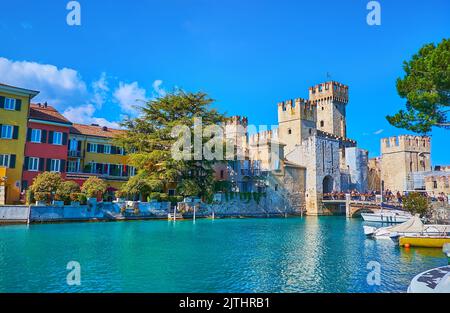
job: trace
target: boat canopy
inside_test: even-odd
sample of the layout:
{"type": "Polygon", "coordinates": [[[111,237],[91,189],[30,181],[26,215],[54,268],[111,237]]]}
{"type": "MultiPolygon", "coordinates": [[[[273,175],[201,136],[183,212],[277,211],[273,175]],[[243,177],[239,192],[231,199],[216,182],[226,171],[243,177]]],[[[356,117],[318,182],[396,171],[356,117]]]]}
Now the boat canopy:
{"type": "Polygon", "coordinates": [[[423,231],[424,227],[424,225],[421,220],[418,216],[414,216],[407,221],[399,225],[389,228],[389,231],[394,232],[406,233],[411,232],[415,232],[419,233],[423,231]]]}

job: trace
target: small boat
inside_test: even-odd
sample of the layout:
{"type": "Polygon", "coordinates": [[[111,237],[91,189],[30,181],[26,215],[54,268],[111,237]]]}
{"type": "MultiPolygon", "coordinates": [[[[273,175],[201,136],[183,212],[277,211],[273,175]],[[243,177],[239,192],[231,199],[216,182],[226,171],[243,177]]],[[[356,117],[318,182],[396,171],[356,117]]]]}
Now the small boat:
{"type": "Polygon", "coordinates": [[[383,209],[376,213],[361,213],[361,215],[364,221],[370,222],[393,223],[403,223],[411,219],[413,216],[408,212],[400,210],[383,210],[383,209]]]}
{"type": "Polygon", "coordinates": [[[168,220],[179,220],[183,219],[183,215],[180,213],[172,214],[174,213],[168,213],[168,220]]]}
{"type": "Polygon", "coordinates": [[[403,223],[399,225],[384,227],[379,228],[365,225],[363,226],[365,235],[372,238],[377,239],[387,239],[398,240],[400,236],[417,236],[421,235],[432,236],[446,236],[450,231],[450,225],[430,225],[424,224],[418,216],[414,216],[414,217],[403,223]]]}
{"type": "Polygon", "coordinates": [[[442,248],[445,244],[449,244],[450,242],[450,236],[433,236],[423,235],[419,235],[417,236],[401,236],[399,240],[400,247],[401,246],[403,246],[408,245],[412,247],[417,247],[438,248],[442,248]]]}
{"type": "Polygon", "coordinates": [[[419,274],[413,278],[408,288],[407,293],[450,293],[450,266],[446,266],[432,269],[419,274]]]}

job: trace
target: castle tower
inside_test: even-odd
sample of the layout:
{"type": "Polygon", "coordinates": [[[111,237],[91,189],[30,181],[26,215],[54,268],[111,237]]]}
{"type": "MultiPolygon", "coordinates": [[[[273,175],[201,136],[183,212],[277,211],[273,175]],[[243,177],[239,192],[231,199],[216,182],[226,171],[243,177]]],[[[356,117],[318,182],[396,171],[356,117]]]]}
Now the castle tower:
{"type": "Polygon", "coordinates": [[[229,141],[235,146],[237,150],[235,151],[236,155],[241,157],[245,157],[248,146],[248,133],[247,129],[248,125],[248,121],[247,117],[233,116],[226,120],[225,125],[225,138],[229,141]]]}
{"type": "Polygon", "coordinates": [[[296,146],[300,145],[301,141],[316,133],[316,127],[317,115],[316,106],[309,101],[301,98],[298,98],[294,100],[289,100],[278,103],[278,122],[279,126],[278,137],[280,142],[286,145],[284,153],[285,155],[294,150],[296,146]]]}
{"type": "Polygon", "coordinates": [[[412,189],[411,179],[412,181],[411,173],[431,171],[431,160],[430,156],[431,150],[431,141],[430,137],[422,136],[403,135],[397,137],[383,138],[381,141],[381,178],[384,191],[388,189],[394,192],[399,191],[401,192],[412,189]]]}
{"type": "Polygon", "coordinates": [[[348,102],[348,86],[332,81],[322,83],[309,88],[309,100],[317,106],[317,129],[341,137],[346,138],[346,106],[348,102]]]}

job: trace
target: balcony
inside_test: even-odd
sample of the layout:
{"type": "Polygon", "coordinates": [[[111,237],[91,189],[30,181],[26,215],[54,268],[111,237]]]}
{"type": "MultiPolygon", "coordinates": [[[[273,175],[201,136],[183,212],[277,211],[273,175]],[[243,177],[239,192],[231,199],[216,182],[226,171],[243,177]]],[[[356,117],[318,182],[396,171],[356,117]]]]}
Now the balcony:
{"type": "Polygon", "coordinates": [[[69,150],[68,153],[68,157],[73,158],[81,158],[82,156],[82,155],[81,151],[77,151],[69,150]]]}

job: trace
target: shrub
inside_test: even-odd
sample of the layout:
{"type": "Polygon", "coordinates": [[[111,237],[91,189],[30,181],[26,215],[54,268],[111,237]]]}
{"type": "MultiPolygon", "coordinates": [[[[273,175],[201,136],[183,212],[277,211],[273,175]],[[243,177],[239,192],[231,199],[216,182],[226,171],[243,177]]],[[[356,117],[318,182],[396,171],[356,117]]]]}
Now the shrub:
{"type": "Polygon", "coordinates": [[[106,184],[103,180],[96,177],[91,177],[85,181],[82,186],[81,191],[89,198],[94,198],[105,193],[107,189],[107,185],[106,184]]]}
{"type": "Polygon", "coordinates": [[[64,181],[63,183],[62,181],[56,191],[55,198],[55,199],[63,201],[67,204],[68,204],[71,199],[71,194],[78,193],[80,192],[80,187],[76,182],[72,181],[64,181]]]}
{"type": "Polygon", "coordinates": [[[165,202],[169,200],[169,196],[166,194],[162,193],[161,195],[160,193],[160,200],[161,202],[165,202]]]}
{"type": "Polygon", "coordinates": [[[79,196],[79,200],[80,204],[85,205],[87,203],[87,199],[86,195],[85,195],[82,193],[80,193],[79,196]]]}
{"type": "Polygon", "coordinates": [[[161,195],[159,192],[154,192],[150,193],[150,194],[148,198],[150,199],[148,200],[153,200],[160,201],[161,195]]]}
{"type": "Polygon", "coordinates": [[[115,190],[115,197],[118,198],[125,198],[127,197],[127,193],[121,190],[117,190],[116,192],[115,190]]]}
{"type": "Polygon", "coordinates": [[[41,192],[53,194],[56,193],[56,192],[60,185],[62,181],[61,175],[58,173],[48,172],[44,172],[35,177],[35,178],[30,188],[31,191],[36,194],[36,193],[41,192]]]}
{"type": "Polygon", "coordinates": [[[35,192],[34,195],[35,200],[38,201],[45,201],[47,203],[49,202],[51,198],[51,194],[48,192],[35,192]]]}
{"type": "Polygon", "coordinates": [[[29,188],[26,192],[26,204],[29,205],[33,203],[34,202],[35,202],[34,198],[34,194],[33,193],[29,188]]]}
{"type": "Polygon", "coordinates": [[[75,192],[70,194],[70,200],[76,202],[81,202],[79,203],[83,202],[81,201],[83,196],[85,196],[81,193],[79,192],[75,192]]]}

